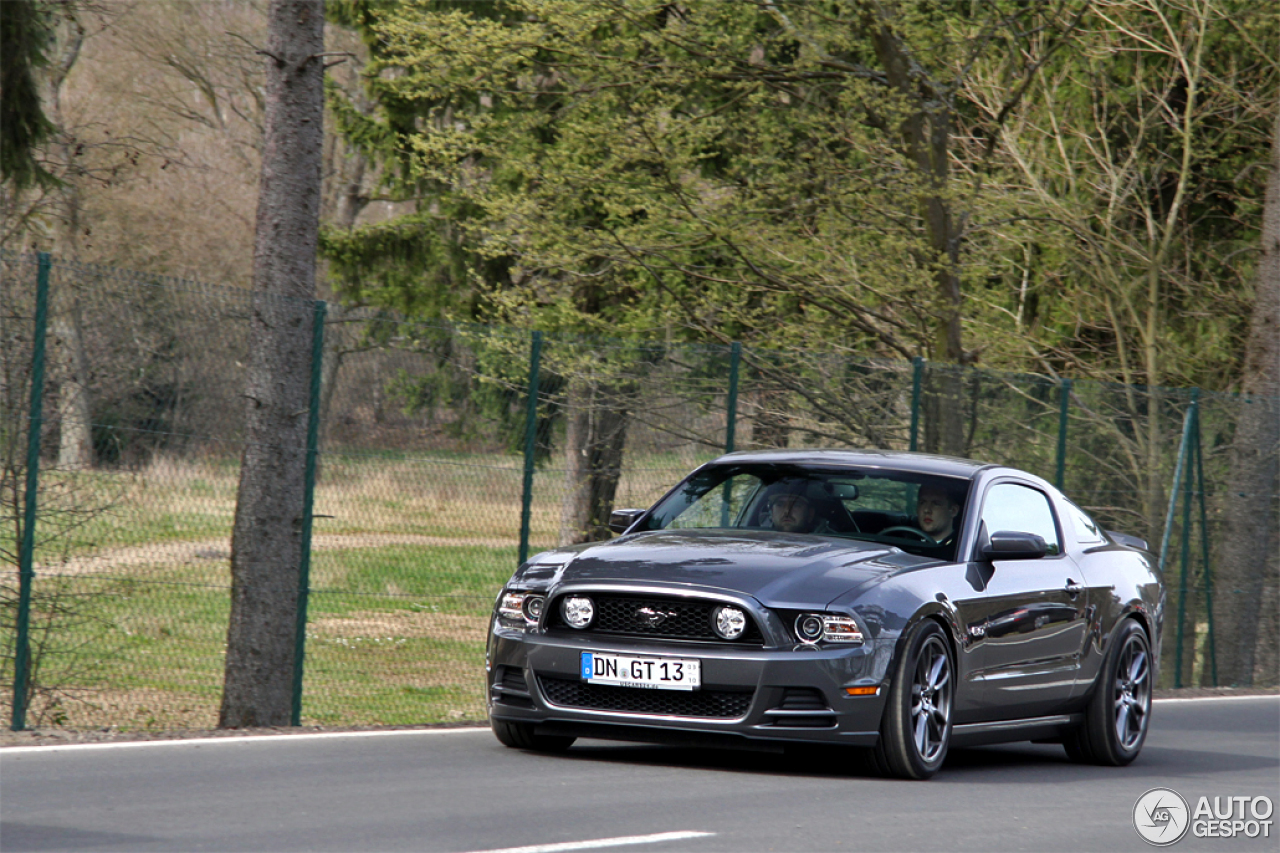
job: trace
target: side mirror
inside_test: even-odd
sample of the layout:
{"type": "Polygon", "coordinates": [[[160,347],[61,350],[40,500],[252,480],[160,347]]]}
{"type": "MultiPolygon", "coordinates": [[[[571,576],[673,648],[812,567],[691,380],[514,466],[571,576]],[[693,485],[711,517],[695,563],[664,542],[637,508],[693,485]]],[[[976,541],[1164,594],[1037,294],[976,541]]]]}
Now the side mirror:
{"type": "Polygon", "coordinates": [[[981,549],[981,556],[987,560],[1038,559],[1045,557],[1048,550],[1045,540],[1038,535],[1024,532],[1000,531],[992,534],[981,549]]]}
{"type": "Polygon", "coordinates": [[[608,525],[609,529],[614,533],[619,535],[625,533],[637,519],[644,515],[647,510],[641,509],[621,509],[612,511],[610,517],[608,525]]]}

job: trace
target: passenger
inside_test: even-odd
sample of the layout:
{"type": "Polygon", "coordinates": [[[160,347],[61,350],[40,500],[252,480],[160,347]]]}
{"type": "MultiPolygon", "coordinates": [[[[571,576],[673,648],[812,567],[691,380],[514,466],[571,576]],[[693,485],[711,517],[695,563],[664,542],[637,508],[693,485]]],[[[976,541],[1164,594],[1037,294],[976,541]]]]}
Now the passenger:
{"type": "Polygon", "coordinates": [[[960,504],[944,489],[937,486],[925,485],[920,488],[917,499],[917,524],[922,531],[937,543],[948,544],[953,540],[956,533],[954,523],[960,511],[960,504]]]}

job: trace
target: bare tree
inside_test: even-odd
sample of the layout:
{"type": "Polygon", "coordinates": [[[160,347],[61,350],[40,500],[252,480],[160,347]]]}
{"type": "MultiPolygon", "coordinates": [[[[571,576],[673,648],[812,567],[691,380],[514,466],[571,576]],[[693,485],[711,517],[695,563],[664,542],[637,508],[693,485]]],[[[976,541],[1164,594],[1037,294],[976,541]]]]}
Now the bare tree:
{"type": "Polygon", "coordinates": [[[1261,254],[1253,314],[1245,357],[1241,409],[1232,450],[1231,479],[1227,492],[1226,531],[1221,550],[1214,605],[1222,667],[1218,676],[1223,683],[1248,685],[1253,683],[1259,634],[1259,621],[1266,585],[1274,596],[1277,570],[1277,494],[1280,490],[1280,108],[1274,122],[1269,174],[1263,217],[1261,254]]]}
{"type": "Polygon", "coordinates": [[[248,376],[246,437],[232,542],[232,595],[224,689],[220,715],[222,728],[290,724],[303,519],[303,493],[312,311],[315,288],[323,138],[324,9],[322,0],[272,0],[268,10],[267,74],[264,146],[255,239],[253,332],[248,376]]]}
{"type": "Polygon", "coordinates": [[[607,539],[609,535],[608,524],[622,470],[622,462],[629,421],[626,394],[619,386],[623,383],[604,381],[588,376],[570,379],[567,397],[565,447],[566,483],[562,506],[559,542],[563,545],[607,539]]]}

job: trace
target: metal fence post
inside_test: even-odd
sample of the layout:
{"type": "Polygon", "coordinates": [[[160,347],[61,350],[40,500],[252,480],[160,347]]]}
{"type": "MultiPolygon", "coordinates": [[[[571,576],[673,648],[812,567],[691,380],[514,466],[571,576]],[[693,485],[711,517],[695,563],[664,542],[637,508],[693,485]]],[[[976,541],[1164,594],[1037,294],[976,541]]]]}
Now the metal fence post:
{"type": "Polygon", "coordinates": [[[1184,418],[1184,426],[1174,474],[1174,479],[1170,493],[1170,501],[1164,525],[1158,563],[1158,568],[1162,574],[1166,566],[1166,559],[1178,497],[1178,493],[1182,480],[1183,472],[1192,424],[1192,410],[1189,409],[1184,418]]]}
{"type": "Polygon", "coordinates": [[[29,620],[34,573],[33,568],[34,537],[37,515],[37,501],[44,381],[46,332],[48,312],[48,296],[51,259],[48,253],[40,252],[38,256],[36,305],[31,372],[31,382],[22,539],[19,552],[19,595],[16,626],[13,699],[11,729],[18,732],[25,728],[30,657],[29,620]]]}
{"type": "Polygon", "coordinates": [[[730,453],[735,450],[736,417],[741,351],[741,342],[732,342],[730,350],[730,368],[729,383],[726,407],[727,413],[725,452],[730,453]]]}
{"type": "Polygon", "coordinates": [[[1203,587],[1208,627],[1207,634],[1208,652],[1212,684],[1215,688],[1218,684],[1216,661],[1216,650],[1212,592],[1212,575],[1210,559],[1210,546],[1207,522],[1206,491],[1203,464],[1203,445],[1198,406],[1193,448],[1195,455],[1199,499],[1203,580],[1203,587]]]}
{"type": "MultiPolygon", "coordinates": [[[[1186,441],[1187,463],[1186,477],[1183,482],[1183,514],[1181,534],[1181,559],[1179,585],[1177,644],[1175,652],[1175,688],[1182,687],[1183,646],[1186,614],[1186,603],[1190,555],[1190,540],[1191,506],[1193,491],[1193,473],[1191,466],[1193,447],[1190,439],[1198,427],[1198,389],[1192,389],[1190,406],[1187,418],[1186,441]]],[[[1195,632],[1193,627],[1192,635],[1194,647],[1195,632]]]]}
{"type": "Polygon", "coordinates": [[[1060,490],[1064,488],[1064,483],[1067,445],[1068,418],[1072,380],[1066,377],[1060,384],[1060,401],[1059,428],[1055,482],[1056,487],[1060,490]]]}
{"type": "Polygon", "coordinates": [[[540,361],[543,337],[542,332],[534,331],[532,335],[527,396],[522,493],[521,521],[518,560],[520,565],[528,559],[534,467],[535,460],[540,361]]]}
{"type": "Polygon", "coordinates": [[[911,412],[910,425],[909,450],[913,452],[917,450],[920,407],[924,362],[923,357],[917,356],[912,360],[913,370],[911,412]]]}
{"type": "MultiPolygon", "coordinates": [[[[1191,432],[1195,417],[1195,407],[1188,409],[1184,419],[1184,425],[1174,475],[1174,480],[1170,494],[1170,501],[1165,521],[1158,561],[1158,570],[1163,578],[1167,561],[1167,555],[1178,498],[1187,457],[1191,432]]],[[[1183,621],[1182,610],[1185,597],[1180,595],[1179,608],[1179,615],[1175,631],[1175,680],[1176,686],[1181,686],[1181,652],[1183,637],[1183,621]]]]}
{"type": "Polygon", "coordinates": [[[304,484],[304,502],[301,535],[301,547],[292,695],[291,726],[300,726],[306,639],[314,496],[317,464],[325,317],[327,312],[327,302],[316,300],[313,309],[313,327],[304,484]]]}

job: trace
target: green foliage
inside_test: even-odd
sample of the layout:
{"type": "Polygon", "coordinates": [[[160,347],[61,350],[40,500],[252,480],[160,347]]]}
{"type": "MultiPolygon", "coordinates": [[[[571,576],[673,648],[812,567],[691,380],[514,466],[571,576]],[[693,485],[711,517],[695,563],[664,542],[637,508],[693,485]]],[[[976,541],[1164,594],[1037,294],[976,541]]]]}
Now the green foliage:
{"type": "Polygon", "coordinates": [[[10,0],[0,5],[0,116],[0,176],[19,190],[34,186],[51,187],[59,185],[59,181],[42,166],[36,155],[37,149],[53,135],[55,128],[45,116],[36,84],[36,71],[47,63],[44,53],[49,37],[46,17],[49,13],[38,0],[10,0]]]}
{"type": "MultiPolygon", "coordinates": [[[[405,3],[375,11],[360,20],[375,54],[367,79],[380,113],[372,118],[338,107],[345,135],[384,163],[384,180],[402,196],[421,198],[414,235],[432,231],[414,275],[360,289],[359,298],[405,304],[402,286],[459,293],[457,270],[467,270],[475,317],[560,331],[756,340],[785,348],[819,337],[837,349],[904,356],[933,351],[937,323],[953,308],[940,304],[934,280],[940,267],[962,267],[965,282],[985,280],[990,236],[977,229],[962,234],[955,257],[940,256],[921,213],[930,202],[952,205],[966,218],[1000,218],[1010,211],[978,192],[988,166],[982,152],[940,151],[968,161],[962,179],[944,180],[904,138],[906,125],[926,111],[913,93],[889,85],[878,37],[918,63],[926,86],[976,132],[992,136],[995,122],[954,86],[967,64],[1023,46],[1017,24],[1061,29],[1068,16],[1058,6],[1041,10],[887,4],[877,16],[862,3],[692,4],[563,0],[493,4],[405,3]]],[[[1006,61],[1005,76],[1027,73],[1024,67],[1006,61]]],[[[352,235],[374,247],[380,234],[352,235]]]]}
{"type": "Polygon", "coordinates": [[[1021,195],[1028,219],[1005,233],[1007,268],[985,284],[978,297],[998,311],[988,321],[998,329],[1014,317],[1019,340],[1032,342],[1048,367],[1068,375],[1085,375],[1136,383],[1229,387],[1238,370],[1249,307],[1265,171],[1261,166],[1279,89],[1274,46],[1280,42],[1280,18],[1254,3],[1132,2],[1099,4],[1075,51],[1055,57],[1037,80],[1006,134],[1006,152],[1022,173],[1009,189],[1021,195]]]}
{"type": "Polygon", "coordinates": [[[786,351],[813,345],[858,355],[956,357],[941,333],[958,315],[966,362],[1133,382],[1227,387],[1237,373],[1262,188],[1266,129],[1276,100],[1278,19],[1256,4],[1103,0],[1091,3],[662,3],[643,0],[574,0],[453,3],[340,4],[373,51],[366,84],[378,110],[367,116],[335,95],[331,101],[345,137],[381,163],[384,191],[416,202],[417,213],[326,239],[326,250],[348,277],[347,298],[415,313],[579,334],[743,341],[786,351]]]}

